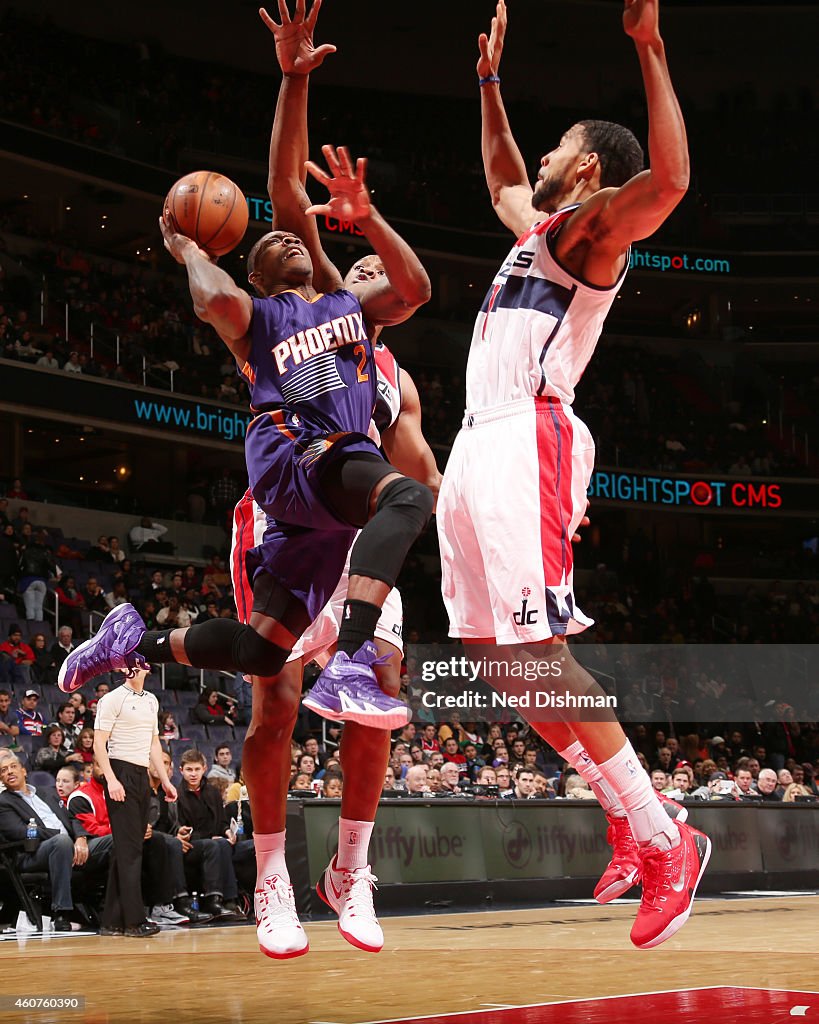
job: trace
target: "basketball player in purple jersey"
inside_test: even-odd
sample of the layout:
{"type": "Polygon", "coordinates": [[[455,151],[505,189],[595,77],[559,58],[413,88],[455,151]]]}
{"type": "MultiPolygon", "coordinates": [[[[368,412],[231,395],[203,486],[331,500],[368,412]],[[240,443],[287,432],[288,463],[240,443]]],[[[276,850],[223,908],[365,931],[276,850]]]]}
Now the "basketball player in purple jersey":
{"type": "MultiPolygon", "coordinates": [[[[253,812],[257,878],[254,898],[258,941],[262,953],[276,960],[305,954],[310,946],[297,914],[285,856],[286,794],[290,776],[290,740],[300,699],[303,663],[331,648],[344,625],[345,574],[331,602],[300,639],[285,668],[277,675],[253,676],[253,717],[243,750],[243,769],[253,812]]],[[[340,747],[344,773],[338,849],[317,887],[322,898],[336,911],[341,935],[359,949],[377,953],[383,946],[383,933],[375,913],[368,849],[389,753],[390,731],[347,721],[340,747]]],[[[307,76],[334,47],[313,48],[313,31],[320,3],[313,4],[308,18],[304,4],[297,4],[292,20],[283,2],[280,6],[282,25],[277,25],[263,10],[259,13],[276,38],[277,55],[284,74],[271,137],[268,191],[274,208],[274,227],[292,231],[304,239],[316,271],[314,283],[328,292],[338,287],[338,273],[323,253],[304,185],[307,150],[307,76]]],[[[416,386],[384,346],[377,344],[375,355],[378,385],[373,422],[390,462],[401,472],[426,484],[436,496],[441,476],[421,431],[421,411],[416,386]]],[[[376,667],[377,681],[386,694],[396,696],[400,685],[401,597],[395,590],[386,599],[375,637],[379,653],[393,655],[376,667]]],[[[253,502],[243,498],[235,510],[232,568],[237,604],[242,619],[247,575],[240,553],[251,546],[260,521],[253,502]]],[[[359,259],[344,279],[344,287],[357,295],[387,276],[378,255],[359,259]]],[[[307,704],[315,707],[319,696],[314,689],[307,704]]],[[[368,332],[375,343],[379,326],[368,332]]]]}
{"type": "MultiPolygon", "coordinates": [[[[475,325],[467,369],[467,410],[441,485],[437,520],[442,558],[442,588],[450,619],[450,634],[470,643],[525,645],[524,658],[539,658],[546,643],[550,659],[560,658],[562,684],[573,695],[603,694],[595,680],[571,657],[565,638],[592,624],[575,603],[570,538],[584,510],[595,450],[589,430],[571,410],[575,386],[593,353],[607,313],[627,271],[631,242],[653,235],[677,205],[688,188],[689,164],[684,122],[670,80],[659,25],[658,0],[625,0],[623,27],[636,45],[647,97],[651,170],[643,170],[643,151],[630,131],[605,121],[584,121],[572,126],[542,160],[534,190],[510,128],[500,94],[499,64],[506,28],[506,4],[499,0],[490,36],[480,36],[478,71],[482,109],[482,151],[493,208],[518,241],[494,280],[475,325]]],[[[664,942],[686,922],[711,850],[708,838],[665,812],[614,714],[607,721],[532,722],[533,726],[589,781],[608,815],[614,855],[594,893],[604,903],[642,880],[643,898],[630,938],[643,949],[664,942]]]]}
{"type": "Polygon", "coordinates": [[[171,662],[269,677],[280,672],[297,638],[318,615],[339,581],[356,529],[361,530],[352,552],[348,596],[337,650],[319,681],[325,713],[381,729],[395,729],[409,720],[407,705],[379,689],[373,668],[378,655],[371,640],[384,602],[412,544],[430,519],[434,500],[429,488],[394,471],[367,434],[375,401],[376,376],[368,327],[402,322],[429,298],[429,279],[415,255],[372,206],[365,180],[365,160],[354,165],[346,149],[323,148],[332,175],[311,164],[311,172],[330,190],[330,202],[312,210],[357,223],[379,256],[387,276],[361,286],[360,300],[342,287],[340,276],[322,293],[313,288],[313,265],[307,248],[294,233],[277,229],[261,237],[248,256],[249,280],[261,298],[251,298],[191,240],[173,232],[164,218],[159,222],[167,249],[186,269],[197,315],[216,329],[248,382],[256,418],[249,425],[245,445],[250,491],[269,517],[264,542],[244,555],[253,583],[254,603],[249,625],[223,619],[183,629],[148,632],[130,604],[117,607],[94,638],[79,647],[60,672],[59,683],[69,693],[94,676],[113,669],[131,671],[153,662],[171,662]]]}

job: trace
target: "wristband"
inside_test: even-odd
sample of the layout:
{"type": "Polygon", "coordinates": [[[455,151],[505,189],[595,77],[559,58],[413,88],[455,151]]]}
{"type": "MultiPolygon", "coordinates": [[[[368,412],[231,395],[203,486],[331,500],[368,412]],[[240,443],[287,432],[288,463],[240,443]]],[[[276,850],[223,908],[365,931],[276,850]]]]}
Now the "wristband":
{"type": "Polygon", "coordinates": [[[479,79],[479,87],[482,87],[488,84],[493,83],[500,83],[500,78],[497,74],[493,74],[479,79]]]}

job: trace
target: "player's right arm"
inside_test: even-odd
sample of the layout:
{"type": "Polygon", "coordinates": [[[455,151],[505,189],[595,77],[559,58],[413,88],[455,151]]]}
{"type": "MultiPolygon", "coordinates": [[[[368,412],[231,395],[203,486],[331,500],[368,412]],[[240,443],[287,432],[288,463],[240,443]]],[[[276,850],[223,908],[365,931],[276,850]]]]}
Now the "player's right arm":
{"type": "Polygon", "coordinates": [[[322,150],[329,166],[332,176],[310,160],[306,166],[308,171],[329,190],[330,197],[327,203],[310,207],[307,212],[314,215],[324,214],[343,220],[350,220],[359,227],[382,262],[386,277],[366,285],[356,291],[367,322],[377,326],[388,326],[404,322],[422,305],[430,300],[431,290],[429,278],[421,262],[408,244],[384,219],[372,204],[366,182],[366,159],[360,157],[354,165],[347,147],[322,146],[322,150]]]}
{"type": "MultiPolygon", "coordinates": [[[[500,220],[517,236],[522,235],[536,219],[531,203],[533,192],[522,155],[514,139],[500,94],[499,81],[493,81],[481,86],[482,135],[481,141],[484,170],[493,206],[500,220]]],[[[476,70],[480,79],[497,77],[504,42],[507,20],[505,0],[498,0],[496,14],[492,21],[490,35],[482,34],[478,39],[480,54],[476,70]]]]}
{"type": "Polygon", "coordinates": [[[327,44],[314,48],[313,33],[322,0],[314,0],[309,15],[306,15],[306,0],[297,0],[294,17],[290,17],[286,0],[278,0],[282,25],[277,24],[263,8],[259,10],[260,17],[275,39],[277,58],[283,74],[271,135],[269,154],[268,192],[273,208],[273,228],[292,232],[303,240],[313,263],[314,271],[313,284],[319,291],[332,292],[342,287],[342,277],[323,250],[315,218],[304,212],[311,204],[305,185],[306,174],[304,166],[308,156],[308,125],[307,121],[309,73],[321,64],[325,56],[335,51],[335,46],[327,44]]]}
{"type": "Polygon", "coordinates": [[[411,376],[404,370],[400,368],[401,407],[395,422],[381,434],[382,445],[389,461],[399,472],[424,484],[432,491],[436,502],[442,477],[431,449],[423,434],[422,428],[421,405],[417,389],[411,376]]]}
{"type": "Polygon", "coordinates": [[[197,317],[213,327],[227,346],[240,366],[244,365],[250,354],[251,341],[248,335],[253,312],[252,300],[249,294],[239,287],[227,273],[213,263],[210,257],[192,240],[181,234],[175,232],[162,216],[159,221],[165,246],[176,261],[185,266],[188,274],[189,286],[197,317]]]}

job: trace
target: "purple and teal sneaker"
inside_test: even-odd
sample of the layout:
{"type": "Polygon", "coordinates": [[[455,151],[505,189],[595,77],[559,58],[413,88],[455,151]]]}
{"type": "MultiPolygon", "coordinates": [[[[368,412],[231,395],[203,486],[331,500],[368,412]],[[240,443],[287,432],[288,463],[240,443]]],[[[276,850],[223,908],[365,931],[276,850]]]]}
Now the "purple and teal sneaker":
{"type": "Polygon", "coordinates": [[[387,660],[391,655],[378,657],[375,643],[368,641],[351,658],[344,652],[339,651],[334,654],[307,695],[303,699],[303,704],[321,716],[332,720],[357,723],[374,728],[393,730],[408,724],[411,719],[411,711],[404,702],[384,693],[378,685],[373,666],[387,660]]]}
{"type": "Polygon", "coordinates": [[[59,670],[58,685],[66,694],[81,688],[88,680],[110,671],[122,671],[129,677],[137,670],[149,670],[150,666],[144,657],[134,652],[147,627],[132,604],[126,603],[118,606],[107,615],[96,634],[70,652],[59,670]]]}

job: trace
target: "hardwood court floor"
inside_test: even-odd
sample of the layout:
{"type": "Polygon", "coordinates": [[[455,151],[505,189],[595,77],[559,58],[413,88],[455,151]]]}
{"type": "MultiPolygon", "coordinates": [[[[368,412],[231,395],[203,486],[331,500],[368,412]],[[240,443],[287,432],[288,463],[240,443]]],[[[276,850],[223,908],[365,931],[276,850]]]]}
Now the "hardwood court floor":
{"type": "Polygon", "coordinates": [[[1,995],[83,995],[87,1001],[85,1011],[1,1011],[3,1022],[86,1022],[90,1024],[222,1024],[229,1021],[245,1024],[349,1024],[505,1006],[708,986],[744,986],[802,991],[819,990],[819,895],[778,898],[700,899],[690,921],[676,937],[650,952],[633,949],[627,936],[637,905],[618,904],[607,907],[568,905],[549,908],[384,918],[385,951],[376,956],[355,950],[340,937],[333,922],[306,923],[312,949],[307,956],[279,963],[260,956],[253,926],[168,931],[148,940],[86,936],[0,942],[1,995]]]}

